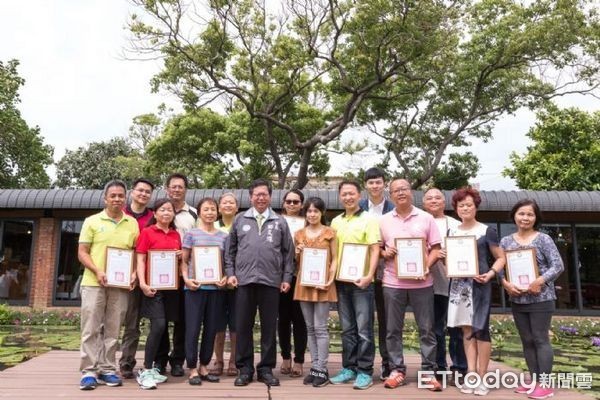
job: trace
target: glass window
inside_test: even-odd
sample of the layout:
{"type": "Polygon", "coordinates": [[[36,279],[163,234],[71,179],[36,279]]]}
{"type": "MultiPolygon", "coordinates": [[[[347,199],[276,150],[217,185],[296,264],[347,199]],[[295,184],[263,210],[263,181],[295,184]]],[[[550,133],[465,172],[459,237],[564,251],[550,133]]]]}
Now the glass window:
{"type": "Polygon", "coordinates": [[[517,231],[516,227],[514,223],[501,223],[500,226],[500,230],[499,235],[500,239],[504,237],[508,236],[516,232],[517,231]]]}
{"type": "Polygon", "coordinates": [[[540,231],[549,235],[554,241],[562,258],[565,269],[563,273],[559,276],[555,282],[556,293],[557,297],[557,308],[562,309],[577,309],[577,299],[576,278],[575,267],[573,261],[573,254],[574,250],[573,243],[573,232],[570,226],[554,224],[556,225],[542,225],[540,231]]]}
{"type": "Polygon", "coordinates": [[[30,285],[31,258],[32,244],[33,222],[25,220],[0,220],[0,301],[12,303],[27,303],[30,285]]]}
{"type": "Polygon", "coordinates": [[[57,271],[55,287],[55,301],[60,303],[65,301],[74,302],[80,302],[80,295],[79,290],[84,268],[79,262],[77,253],[79,236],[83,222],[82,220],[66,220],[61,223],[60,245],[59,250],[57,271]]]}
{"type": "Polygon", "coordinates": [[[600,268],[598,268],[598,263],[600,252],[600,225],[578,225],[576,229],[578,252],[579,259],[578,265],[581,283],[583,303],[583,308],[600,310],[600,268]]]}

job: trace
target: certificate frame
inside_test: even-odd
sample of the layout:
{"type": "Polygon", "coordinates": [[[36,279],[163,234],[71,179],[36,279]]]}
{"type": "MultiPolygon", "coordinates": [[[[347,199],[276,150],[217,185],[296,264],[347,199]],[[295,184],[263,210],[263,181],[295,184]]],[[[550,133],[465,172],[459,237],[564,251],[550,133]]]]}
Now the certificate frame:
{"type": "Polygon", "coordinates": [[[400,279],[421,279],[425,277],[426,273],[426,244],[424,238],[404,237],[394,238],[394,244],[397,251],[395,258],[396,276],[400,279]],[[409,252],[416,253],[418,259],[416,260],[407,257],[409,252]],[[400,251],[404,248],[404,252],[400,251]]]}
{"type": "Polygon", "coordinates": [[[177,250],[149,250],[147,256],[147,263],[148,269],[147,282],[150,287],[157,290],[177,290],[179,286],[179,273],[177,257],[177,250]],[[161,265],[156,265],[158,259],[165,259],[167,260],[161,261],[161,265]],[[163,262],[167,265],[162,265],[162,261],[163,262]]]}
{"type": "Polygon", "coordinates": [[[339,264],[336,275],[336,280],[344,282],[355,282],[366,275],[364,275],[369,252],[369,244],[349,243],[344,243],[343,242],[339,260],[339,264]]]}
{"type": "Polygon", "coordinates": [[[306,223],[306,222],[305,218],[301,217],[285,215],[283,215],[284,219],[285,219],[291,234],[292,238],[294,238],[296,232],[305,227],[306,223]]]}
{"type": "Polygon", "coordinates": [[[209,245],[205,246],[193,246],[191,250],[192,254],[192,262],[194,279],[202,284],[215,284],[221,281],[223,275],[221,249],[219,245],[209,245]],[[198,261],[207,256],[216,258],[210,260],[213,265],[211,268],[202,268],[198,261]]]}
{"type": "Polygon", "coordinates": [[[445,242],[446,256],[445,260],[448,278],[471,278],[479,274],[479,269],[476,236],[449,236],[445,238],[445,242]]]}
{"type": "Polygon", "coordinates": [[[506,272],[507,280],[521,290],[527,290],[532,282],[539,277],[539,273],[535,248],[528,248],[524,249],[507,250],[505,253],[506,255],[506,272]],[[521,264],[524,263],[530,264],[525,266],[525,270],[520,270],[522,265],[516,266],[517,263],[521,264]]]}
{"type": "Polygon", "coordinates": [[[107,286],[110,287],[129,289],[131,284],[131,276],[133,272],[134,257],[135,253],[133,249],[126,249],[109,246],[106,248],[105,261],[105,272],[107,280],[107,286]],[[129,258],[129,260],[122,260],[127,262],[125,265],[117,265],[113,264],[113,257],[125,258],[129,258]]]}
{"type": "Polygon", "coordinates": [[[301,286],[312,287],[324,286],[327,282],[328,278],[329,253],[329,249],[304,247],[302,251],[301,256],[301,260],[299,274],[299,283],[301,286]],[[307,254],[312,254],[311,259],[316,259],[313,261],[324,262],[316,265],[312,264],[308,265],[306,261],[307,259],[307,254]]]}

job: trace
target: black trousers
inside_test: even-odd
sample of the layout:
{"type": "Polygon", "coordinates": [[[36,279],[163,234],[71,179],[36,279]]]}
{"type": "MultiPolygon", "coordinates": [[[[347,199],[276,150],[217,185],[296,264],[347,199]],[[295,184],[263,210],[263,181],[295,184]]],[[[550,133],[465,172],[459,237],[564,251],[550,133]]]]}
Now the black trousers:
{"type": "Polygon", "coordinates": [[[378,338],[379,352],[382,359],[382,366],[389,366],[389,356],[387,348],[386,340],[387,334],[387,325],[385,313],[383,291],[382,281],[376,280],[374,285],[375,303],[376,312],[378,328],[378,338]]]}
{"type": "Polygon", "coordinates": [[[282,358],[286,360],[291,359],[291,337],[293,333],[294,347],[294,362],[300,364],[304,363],[304,358],[307,345],[307,329],[303,314],[300,306],[300,302],[293,300],[293,294],[296,283],[296,278],[294,277],[289,291],[280,295],[278,327],[278,335],[282,358]]]}
{"type": "Polygon", "coordinates": [[[185,309],[184,292],[183,287],[185,285],[182,278],[180,278],[179,287],[180,294],[179,315],[176,322],[174,322],[173,329],[172,344],[173,344],[171,353],[169,355],[170,346],[168,329],[166,330],[155,360],[156,364],[164,367],[169,363],[172,367],[176,365],[183,366],[185,359],[185,309]]]}
{"type": "Polygon", "coordinates": [[[153,361],[158,354],[158,350],[163,344],[164,338],[167,337],[167,346],[168,344],[168,336],[167,321],[163,318],[150,318],[150,330],[147,337],[144,356],[144,369],[151,369],[153,366],[153,361]]]}
{"type": "Polygon", "coordinates": [[[261,335],[260,339],[261,357],[255,371],[260,374],[272,371],[276,364],[276,341],[277,319],[280,294],[279,288],[258,284],[249,284],[238,287],[236,295],[236,323],[237,343],[236,366],[241,374],[254,375],[254,354],[253,331],[257,309],[259,313],[261,335]]]}
{"type": "Polygon", "coordinates": [[[212,357],[214,346],[214,342],[219,318],[219,314],[223,313],[223,298],[218,290],[209,290],[199,289],[195,291],[190,290],[185,292],[186,325],[186,363],[188,368],[196,368],[199,359],[201,365],[208,365],[212,357]],[[201,339],[200,350],[198,353],[198,345],[201,331],[202,332],[201,339]]]}

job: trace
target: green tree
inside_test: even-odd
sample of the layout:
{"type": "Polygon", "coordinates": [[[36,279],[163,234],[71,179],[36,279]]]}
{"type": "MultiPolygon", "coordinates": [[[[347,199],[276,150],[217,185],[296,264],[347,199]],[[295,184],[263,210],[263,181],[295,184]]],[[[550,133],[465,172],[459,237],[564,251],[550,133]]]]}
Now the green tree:
{"type": "Polygon", "coordinates": [[[129,130],[129,134],[128,138],[132,147],[143,153],[144,153],[147,147],[153,140],[159,136],[163,128],[163,124],[161,118],[155,114],[151,113],[136,116],[133,118],[133,122],[129,130]]]}
{"type": "MultiPolygon", "coordinates": [[[[234,187],[238,186],[236,181],[238,177],[233,170],[233,158],[225,156],[232,148],[232,142],[228,136],[228,122],[227,118],[208,109],[201,109],[176,116],[166,123],[163,133],[150,143],[147,150],[147,154],[153,171],[162,171],[163,175],[176,170],[187,175],[192,187],[212,187],[219,185],[234,187]]],[[[234,130],[233,134],[238,134],[234,130]]]]}
{"type": "Polygon", "coordinates": [[[0,188],[45,188],[50,186],[50,180],[45,168],[53,162],[53,147],[44,143],[39,127],[30,128],[22,117],[17,107],[20,100],[18,92],[20,88],[24,83],[24,79],[18,75],[17,68],[19,64],[17,60],[11,60],[6,63],[0,62],[0,188]]]}
{"type": "Polygon", "coordinates": [[[451,24],[441,56],[429,59],[429,75],[423,75],[423,90],[416,95],[391,97],[372,100],[360,119],[385,143],[378,148],[384,157],[384,164],[393,167],[394,162],[399,165],[400,173],[413,179],[416,188],[434,177],[449,148],[469,147],[471,138],[489,139],[495,122],[504,115],[513,113],[523,106],[535,109],[554,97],[575,92],[589,92],[597,87],[599,32],[597,5],[589,1],[567,0],[540,0],[529,2],[518,2],[510,0],[483,0],[465,4],[465,12],[447,23],[451,24]]]}
{"type": "Polygon", "coordinates": [[[354,120],[364,103],[373,96],[398,98],[422,90],[424,77],[429,68],[429,60],[441,60],[448,32],[456,29],[446,22],[462,12],[462,2],[375,0],[352,1],[306,0],[286,0],[277,13],[269,11],[264,0],[223,0],[206,2],[177,0],[134,0],[143,10],[142,15],[132,15],[130,29],[134,36],[134,50],[152,57],[163,56],[165,68],[152,81],[154,90],[167,89],[180,97],[187,111],[194,111],[216,100],[226,104],[230,112],[248,114],[253,137],[252,142],[244,142],[244,136],[232,136],[228,143],[244,152],[246,147],[258,143],[262,152],[254,162],[243,164],[252,169],[263,159],[277,176],[278,186],[283,188],[290,173],[298,176],[293,186],[301,188],[306,185],[310,173],[319,174],[327,172],[328,164],[326,150],[354,120]]]}
{"type": "Polygon", "coordinates": [[[431,180],[434,187],[445,190],[451,190],[469,185],[469,180],[476,176],[479,168],[478,158],[470,152],[463,154],[454,153],[450,154],[447,161],[443,161],[432,176],[431,180]]]}
{"type": "Polygon", "coordinates": [[[136,171],[134,176],[128,175],[127,160],[140,154],[124,137],[117,137],[103,142],[93,142],[74,150],[67,150],[65,154],[56,164],[57,179],[54,185],[63,188],[75,188],[102,189],[106,182],[112,179],[119,179],[130,181],[137,176],[143,176],[136,171]]]}
{"type": "Polygon", "coordinates": [[[600,111],[589,113],[574,108],[558,109],[555,105],[542,112],[538,113],[536,125],[530,129],[526,136],[533,140],[533,145],[528,147],[527,153],[521,156],[514,152],[510,155],[512,168],[507,168],[503,171],[504,175],[515,179],[519,188],[530,190],[600,190],[600,111]]]}

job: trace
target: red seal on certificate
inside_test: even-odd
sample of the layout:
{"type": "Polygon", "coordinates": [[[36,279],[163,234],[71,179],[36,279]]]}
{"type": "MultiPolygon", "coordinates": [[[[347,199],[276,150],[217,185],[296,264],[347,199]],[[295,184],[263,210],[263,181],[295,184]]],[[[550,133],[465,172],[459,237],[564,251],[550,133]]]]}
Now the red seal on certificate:
{"type": "Polygon", "coordinates": [[[525,286],[530,284],[529,277],[528,275],[519,275],[518,278],[519,284],[525,286]]]}

